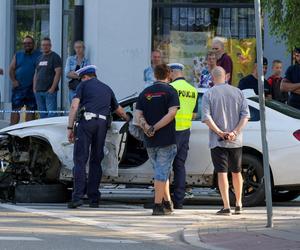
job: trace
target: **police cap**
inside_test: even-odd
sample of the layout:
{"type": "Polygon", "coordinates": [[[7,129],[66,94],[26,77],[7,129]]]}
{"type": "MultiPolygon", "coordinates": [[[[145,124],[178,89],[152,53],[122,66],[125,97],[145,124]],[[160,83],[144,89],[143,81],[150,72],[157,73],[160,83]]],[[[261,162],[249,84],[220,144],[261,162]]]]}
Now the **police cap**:
{"type": "Polygon", "coordinates": [[[178,70],[183,71],[184,69],[184,65],[179,63],[172,63],[168,64],[168,65],[171,70],[178,70]]]}
{"type": "Polygon", "coordinates": [[[81,77],[86,74],[95,74],[96,72],[97,67],[94,65],[89,65],[87,66],[86,66],[80,69],[75,72],[79,77],[81,77]]]}

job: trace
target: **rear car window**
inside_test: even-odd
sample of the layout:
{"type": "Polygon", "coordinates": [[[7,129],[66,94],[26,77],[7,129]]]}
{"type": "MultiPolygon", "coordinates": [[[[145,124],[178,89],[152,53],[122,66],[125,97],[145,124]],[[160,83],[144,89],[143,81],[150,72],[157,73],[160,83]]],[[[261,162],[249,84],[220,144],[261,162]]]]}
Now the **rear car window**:
{"type": "MultiPolygon", "coordinates": [[[[259,121],[260,119],[260,115],[259,110],[249,105],[250,114],[250,118],[249,120],[250,122],[259,121]]],[[[201,93],[199,93],[198,98],[198,112],[195,119],[193,120],[197,121],[201,121],[201,116],[202,116],[201,112],[202,106],[202,100],[203,94],[201,93]]]]}
{"type": "MultiPolygon", "coordinates": [[[[279,112],[290,117],[300,120],[300,110],[297,109],[286,104],[273,100],[266,100],[265,103],[266,107],[270,108],[279,112]]],[[[258,103],[259,103],[259,98],[257,97],[252,97],[248,99],[258,103]]]]}

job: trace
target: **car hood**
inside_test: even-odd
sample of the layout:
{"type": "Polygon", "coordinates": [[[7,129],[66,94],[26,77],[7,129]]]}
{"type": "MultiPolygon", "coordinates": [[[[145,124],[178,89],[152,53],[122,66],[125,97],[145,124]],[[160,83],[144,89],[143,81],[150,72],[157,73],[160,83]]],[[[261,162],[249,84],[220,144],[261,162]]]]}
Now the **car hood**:
{"type": "Polygon", "coordinates": [[[68,118],[68,116],[64,116],[60,117],[46,118],[32,121],[21,123],[14,125],[6,127],[0,130],[0,134],[2,133],[6,133],[12,131],[22,129],[36,127],[46,126],[58,124],[67,124],[68,118]]]}

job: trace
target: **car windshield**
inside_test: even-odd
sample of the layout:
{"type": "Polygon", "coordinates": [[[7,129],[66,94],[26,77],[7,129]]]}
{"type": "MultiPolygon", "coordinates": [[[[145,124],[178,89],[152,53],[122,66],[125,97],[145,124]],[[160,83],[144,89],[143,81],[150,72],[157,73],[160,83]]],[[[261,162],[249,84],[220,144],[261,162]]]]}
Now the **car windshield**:
{"type": "MultiPolygon", "coordinates": [[[[286,104],[273,100],[266,100],[265,103],[267,107],[277,111],[283,114],[293,118],[298,119],[300,120],[300,110],[297,109],[286,104]]],[[[259,103],[259,98],[257,97],[252,97],[248,99],[258,103],[259,103]]]]}

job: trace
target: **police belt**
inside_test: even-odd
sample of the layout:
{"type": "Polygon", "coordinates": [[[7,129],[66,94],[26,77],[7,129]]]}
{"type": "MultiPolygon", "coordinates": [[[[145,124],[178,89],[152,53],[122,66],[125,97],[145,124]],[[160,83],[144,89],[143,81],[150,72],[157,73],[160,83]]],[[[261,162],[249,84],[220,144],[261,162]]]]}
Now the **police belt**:
{"type": "Polygon", "coordinates": [[[84,112],[83,117],[84,115],[84,119],[88,121],[89,120],[94,119],[98,119],[107,120],[107,117],[103,115],[93,113],[89,112],[84,112]]]}

